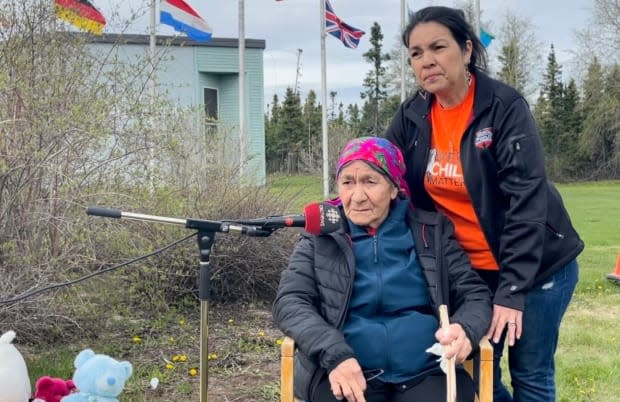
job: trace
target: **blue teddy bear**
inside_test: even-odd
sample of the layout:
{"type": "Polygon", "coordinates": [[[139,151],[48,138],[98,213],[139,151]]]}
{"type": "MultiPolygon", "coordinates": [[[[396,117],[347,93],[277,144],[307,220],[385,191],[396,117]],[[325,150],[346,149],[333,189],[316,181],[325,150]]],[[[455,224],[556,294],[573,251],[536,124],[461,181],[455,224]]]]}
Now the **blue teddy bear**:
{"type": "Polygon", "coordinates": [[[79,392],[64,397],[60,402],[118,402],[117,396],[122,392],[126,381],[131,375],[133,369],[131,363],[126,361],[120,362],[106,355],[100,354],[96,354],[90,349],[85,349],[78,354],[74,363],[76,370],[73,376],[73,381],[79,392]]]}

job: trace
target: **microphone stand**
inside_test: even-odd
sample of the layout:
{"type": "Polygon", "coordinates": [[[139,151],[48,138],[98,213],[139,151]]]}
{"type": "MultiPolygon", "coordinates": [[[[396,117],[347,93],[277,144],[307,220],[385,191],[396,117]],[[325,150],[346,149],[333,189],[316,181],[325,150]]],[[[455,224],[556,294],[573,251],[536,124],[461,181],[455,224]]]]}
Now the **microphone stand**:
{"type": "Polygon", "coordinates": [[[86,209],[88,215],[112,218],[154,222],[182,225],[189,229],[196,229],[197,241],[199,249],[199,288],[200,310],[200,402],[207,402],[208,378],[208,307],[210,288],[210,255],[215,239],[215,233],[222,233],[235,232],[255,237],[268,237],[276,228],[267,229],[237,224],[232,221],[214,221],[195,219],[182,219],[126,212],[116,209],[102,208],[93,206],[86,209]]]}

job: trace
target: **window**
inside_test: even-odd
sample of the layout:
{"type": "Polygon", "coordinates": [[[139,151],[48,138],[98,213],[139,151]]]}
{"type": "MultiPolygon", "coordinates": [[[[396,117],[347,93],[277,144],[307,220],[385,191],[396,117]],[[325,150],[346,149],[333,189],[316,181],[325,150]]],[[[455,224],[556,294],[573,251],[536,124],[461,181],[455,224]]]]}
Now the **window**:
{"type": "Polygon", "coordinates": [[[212,122],[218,120],[219,116],[218,91],[217,89],[213,88],[209,88],[205,87],[203,91],[204,101],[205,115],[208,122],[212,122]]]}

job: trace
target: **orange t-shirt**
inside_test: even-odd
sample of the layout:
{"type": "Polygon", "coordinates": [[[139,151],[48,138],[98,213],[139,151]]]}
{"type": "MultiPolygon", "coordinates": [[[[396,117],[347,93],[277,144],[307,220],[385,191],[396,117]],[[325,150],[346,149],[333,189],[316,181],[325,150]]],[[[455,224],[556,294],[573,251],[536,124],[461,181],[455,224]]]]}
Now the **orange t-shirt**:
{"type": "Polygon", "coordinates": [[[498,265],[491,251],[482,231],[467,190],[465,186],[460,158],[460,146],[463,135],[472,118],[475,87],[475,82],[473,78],[467,94],[462,103],[452,108],[444,109],[435,98],[431,110],[432,135],[430,155],[425,174],[425,188],[440,211],[447,215],[454,225],[456,238],[470,258],[472,266],[479,269],[496,270],[498,265]]]}

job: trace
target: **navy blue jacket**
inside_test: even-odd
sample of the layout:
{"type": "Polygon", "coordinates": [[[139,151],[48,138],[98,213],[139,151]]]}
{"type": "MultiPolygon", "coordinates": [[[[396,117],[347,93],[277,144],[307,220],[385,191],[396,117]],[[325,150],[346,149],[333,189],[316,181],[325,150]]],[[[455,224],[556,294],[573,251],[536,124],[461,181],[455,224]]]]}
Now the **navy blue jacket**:
{"type": "MultiPolygon", "coordinates": [[[[274,321],[283,333],[295,339],[298,350],[295,361],[295,395],[307,400],[321,378],[343,361],[356,355],[353,350],[346,342],[342,329],[348,312],[355,273],[355,260],[347,226],[329,235],[314,236],[304,232],[291,257],[287,269],[283,271],[273,308],[274,321]]],[[[414,209],[410,215],[409,222],[414,238],[416,254],[423,271],[433,311],[438,318],[438,305],[446,304],[451,315],[450,322],[460,323],[475,349],[488,328],[492,312],[489,289],[471,267],[467,256],[457,243],[451,222],[442,214],[414,209]]]]}

